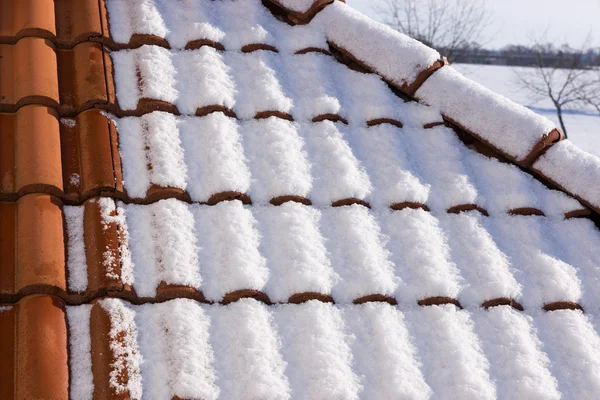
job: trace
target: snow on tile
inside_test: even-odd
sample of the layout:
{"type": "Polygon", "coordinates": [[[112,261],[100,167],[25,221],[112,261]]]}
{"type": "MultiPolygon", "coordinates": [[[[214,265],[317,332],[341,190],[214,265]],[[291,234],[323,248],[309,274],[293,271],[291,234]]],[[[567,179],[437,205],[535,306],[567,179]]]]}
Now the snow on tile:
{"type": "Polygon", "coordinates": [[[68,281],[68,290],[76,292],[86,292],[88,284],[88,277],[84,235],[84,206],[64,206],[63,211],[65,216],[67,239],[67,259],[68,281]]]}
{"type": "Polygon", "coordinates": [[[90,312],[92,307],[91,303],[78,306],[68,306],[66,309],[69,332],[69,360],[70,380],[69,389],[70,397],[74,399],[89,400],[93,398],[94,385],[92,371],[91,348],[90,323],[90,312]]]}
{"type": "Polygon", "coordinates": [[[311,8],[313,4],[317,2],[316,0],[277,0],[278,3],[287,9],[300,13],[306,13],[311,8]]]}
{"type": "Polygon", "coordinates": [[[111,224],[116,224],[119,241],[118,253],[107,248],[103,253],[103,264],[105,268],[105,272],[108,277],[114,279],[119,279],[125,284],[133,284],[133,269],[131,261],[131,255],[128,245],[128,240],[129,234],[125,222],[125,211],[121,203],[118,206],[112,198],[105,197],[101,197],[96,200],[93,199],[89,201],[97,201],[100,208],[101,220],[104,230],[108,229],[111,224]],[[114,270],[115,266],[120,266],[120,272],[119,274],[114,270]]]}
{"type": "Polygon", "coordinates": [[[242,141],[237,122],[221,113],[217,112],[200,118],[194,117],[183,118],[179,126],[179,134],[185,151],[184,155],[189,179],[186,186],[188,192],[193,201],[207,201],[211,195],[222,192],[233,191],[244,193],[249,190],[251,177],[246,158],[243,152],[242,141]]]}
{"type": "Polygon", "coordinates": [[[492,223],[488,225],[488,229],[501,251],[509,257],[514,275],[517,280],[523,287],[522,291],[521,304],[526,308],[538,309],[551,302],[564,301],[578,302],[581,297],[581,284],[575,268],[565,262],[559,253],[556,242],[552,240],[551,233],[552,225],[544,217],[528,216],[504,216],[494,218],[492,223]]]}
{"type": "Polygon", "coordinates": [[[563,221],[559,220],[551,222],[549,230],[560,247],[560,252],[566,262],[576,268],[578,275],[581,279],[582,292],[581,303],[585,310],[595,312],[600,311],[600,251],[600,232],[593,222],[587,219],[571,219],[563,221]]]}
{"type": "Polygon", "coordinates": [[[373,215],[365,207],[358,205],[331,208],[323,210],[322,229],[331,258],[331,264],[340,278],[332,290],[332,295],[335,301],[341,303],[348,303],[363,296],[374,294],[393,296],[399,283],[398,278],[394,276],[394,267],[389,258],[390,254],[385,247],[387,239],[381,232],[377,222],[373,215]]]}
{"type": "Polygon", "coordinates": [[[361,398],[370,399],[421,399],[430,398],[432,394],[431,389],[426,382],[421,369],[421,364],[417,357],[415,345],[407,330],[405,318],[399,309],[386,303],[369,303],[357,306],[348,306],[343,309],[344,319],[347,324],[349,331],[355,335],[355,339],[350,343],[354,357],[354,370],[358,376],[361,376],[364,389],[361,393],[361,398]]]}
{"type": "Polygon", "coordinates": [[[353,361],[351,348],[348,343],[341,311],[333,305],[313,300],[300,305],[282,305],[275,308],[274,315],[282,343],[281,351],[287,366],[286,370],[293,398],[302,399],[358,399],[362,386],[358,377],[352,369],[353,361]]]}
{"type": "Polygon", "coordinates": [[[200,398],[210,400],[218,398],[220,391],[216,384],[216,376],[214,366],[214,354],[209,342],[209,330],[211,322],[207,312],[196,302],[186,299],[177,299],[163,303],[143,305],[137,308],[135,318],[137,326],[139,347],[144,360],[141,366],[141,372],[144,384],[143,397],[148,399],[183,398],[200,398]]]}
{"type": "Polygon", "coordinates": [[[437,109],[442,113],[468,130],[476,134],[497,148],[518,160],[524,159],[532,149],[534,145],[555,128],[554,124],[549,120],[518,104],[513,102],[466,78],[451,67],[444,67],[433,74],[420,88],[416,93],[417,98],[437,109]]]}
{"type": "Polygon", "coordinates": [[[139,198],[145,198],[147,191],[151,188],[150,173],[148,167],[149,161],[146,154],[146,141],[142,127],[142,118],[137,118],[125,117],[117,120],[116,124],[119,134],[119,152],[122,164],[124,186],[129,196],[139,198]]]}
{"type": "Polygon", "coordinates": [[[377,208],[384,208],[396,203],[407,202],[427,203],[432,186],[423,182],[417,172],[410,154],[406,150],[406,145],[403,140],[403,131],[393,125],[383,124],[369,128],[351,127],[350,132],[356,155],[365,167],[373,185],[373,191],[370,197],[371,205],[377,208]]]}
{"type": "Polygon", "coordinates": [[[338,63],[331,57],[318,53],[308,53],[297,55],[280,55],[282,65],[285,72],[284,84],[288,94],[291,98],[293,103],[291,113],[295,120],[301,122],[307,122],[320,115],[327,114],[340,114],[341,108],[333,75],[340,69],[338,63]]]}
{"type": "MultiPolygon", "coordinates": [[[[134,110],[137,106],[138,102],[142,96],[141,89],[138,85],[138,79],[137,62],[136,58],[137,50],[123,50],[110,53],[113,65],[114,79],[117,99],[120,107],[125,110],[134,110]]],[[[165,72],[165,78],[167,81],[171,80],[174,73],[170,67],[165,72]]]]}
{"type": "Polygon", "coordinates": [[[566,213],[577,210],[584,210],[585,208],[579,201],[561,191],[550,189],[539,181],[535,179],[533,181],[535,190],[542,206],[541,207],[546,216],[558,219],[563,219],[566,213]]]}
{"type": "Polygon", "coordinates": [[[595,207],[600,207],[600,158],[584,151],[579,148],[569,140],[564,140],[554,145],[534,163],[533,168],[542,172],[542,174],[558,184],[568,191],[579,196],[587,201],[595,207]]]}
{"type": "Polygon", "coordinates": [[[314,204],[322,206],[330,205],[333,201],[350,198],[356,198],[363,200],[367,198],[372,189],[371,183],[363,167],[353,153],[351,146],[346,140],[348,135],[344,133],[346,126],[342,124],[329,121],[324,121],[316,123],[300,124],[300,132],[305,142],[309,160],[312,166],[313,184],[310,197],[314,204]]]}
{"type": "Polygon", "coordinates": [[[208,300],[219,301],[228,293],[244,289],[263,290],[269,276],[269,271],[265,265],[265,260],[259,252],[259,235],[255,221],[249,208],[243,206],[241,202],[236,200],[218,203],[214,206],[206,206],[194,205],[190,208],[196,221],[195,228],[197,235],[199,251],[198,256],[202,266],[203,284],[202,289],[203,293],[208,300]]]}
{"type": "Polygon", "coordinates": [[[266,119],[246,121],[241,124],[241,131],[245,153],[248,158],[252,181],[249,193],[253,201],[259,203],[265,203],[277,196],[290,195],[307,196],[312,186],[312,179],[303,141],[298,134],[297,124],[275,117],[271,117],[266,119]]]}
{"type": "Polygon", "coordinates": [[[558,390],[556,380],[550,372],[550,362],[547,356],[542,350],[542,344],[538,338],[531,317],[508,306],[501,306],[488,309],[478,309],[473,312],[472,317],[475,322],[475,328],[490,365],[490,375],[497,385],[498,398],[511,399],[561,399],[561,394],[558,390]]]}
{"type": "Polygon", "coordinates": [[[551,371],[558,381],[558,387],[564,398],[585,399],[595,399],[600,391],[600,345],[600,338],[590,319],[580,311],[568,310],[560,310],[549,312],[538,310],[534,316],[534,322],[540,338],[544,343],[544,349],[551,362],[551,371]]]}
{"type": "Polygon", "coordinates": [[[440,217],[440,225],[444,230],[451,252],[451,256],[465,281],[465,286],[459,296],[462,305],[477,307],[487,300],[501,298],[516,299],[520,297],[522,289],[512,274],[508,258],[499,249],[491,236],[486,229],[487,218],[477,212],[473,211],[455,215],[449,214],[440,217]]]}
{"type": "Polygon", "coordinates": [[[286,362],[281,358],[282,343],[274,324],[274,319],[268,307],[252,299],[242,299],[226,306],[215,306],[207,309],[212,321],[210,331],[211,343],[214,353],[214,362],[217,379],[217,384],[221,390],[221,396],[225,399],[290,399],[290,384],[286,376],[286,362]]]}
{"type": "Polygon", "coordinates": [[[286,23],[277,20],[273,17],[272,22],[269,26],[269,29],[275,38],[276,43],[276,47],[280,53],[287,54],[293,54],[300,50],[311,48],[327,50],[329,49],[325,35],[321,30],[315,28],[311,25],[299,25],[291,26],[286,23]]]}
{"type": "Polygon", "coordinates": [[[161,0],[107,0],[106,5],[110,19],[110,33],[113,40],[118,43],[128,43],[134,34],[142,34],[153,35],[164,38],[169,33],[169,29],[166,25],[160,10],[161,0]]]}
{"type": "Polygon", "coordinates": [[[457,309],[454,305],[418,307],[409,310],[405,313],[408,328],[417,348],[417,354],[423,364],[422,370],[427,382],[433,391],[433,396],[443,398],[478,399],[496,399],[496,388],[489,374],[489,363],[484,354],[479,340],[474,331],[473,322],[467,311],[457,309]]]}
{"type": "Polygon", "coordinates": [[[435,63],[441,57],[436,51],[402,34],[383,24],[372,20],[361,13],[340,2],[334,2],[316,15],[311,24],[317,26],[325,32],[328,39],[354,56],[386,78],[399,85],[412,83],[421,71],[426,69],[435,63]]]}
{"type": "Polygon", "coordinates": [[[293,202],[288,202],[278,206],[263,206],[253,207],[254,216],[258,219],[262,236],[261,245],[261,252],[266,258],[270,276],[265,291],[273,302],[286,302],[291,295],[300,293],[313,292],[324,294],[330,294],[333,286],[338,278],[331,265],[325,245],[325,240],[320,232],[321,218],[321,213],[318,209],[293,202]]]}
{"type": "Polygon", "coordinates": [[[172,199],[160,201],[150,205],[126,205],[126,222],[129,233],[129,241],[134,271],[134,288],[140,297],[152,297],[156,295],[156,288],[162,282],[199,288],[202,281],[199,269],[197,235],[195,231],[193,214],[185,203],[172,199]]]}
{"type": "Polygon", "coordinates": [[[292,102],[285,94],[280,83],[282,77],[281,72],[281,61],[279,55],[270,51],[260,50],[249,53],[225,52],[224,59],[231,71],[235,84],[236,93],[235,98],[235,112],[240,119],[251,119],[260,111],[278,111],[287,113],[291,110],[292,102]]]}
{"type": "Polygon", "coordinates": [[[108,314],[110,321],[109,342],[109,346],[115,361],[111,364],[110,377],[109,381],[112,388],[118,393],[128,393],[132,399],[140,399],[142,396],[142,377],[140,373],[140,368],[142,361],[137,340],[137,328],[135,322],[135,312],[132,306],[122,300],[113,298],[106,298],[101,300],[97,304],[108,314]],[[124,383],[123,377],[127,377],[124,383]]]}
{"type": "Polygon", "coordinates": [[[478,194],[469,171],[464,164],[464,151],[462,143],[451,129],[441,126],[428,129],[403,129],[403,137],[409,144],[407,151],[412,152],[425,182],[432,185],[428,205],[434,211],[442,213],[453,206],[469,204],[478,204],[478,194]]]}
{"type": "Polygon", "coordinates": [[[391,259],[395,266],[395,273],[401,277],[404,283],[399,287],[397,297],[414,304],[418,301],[429,297],[444,296],[456,299],[463,285],[459,271],[450,258],[450,250],[446,236],[440,226],[439,222],[432,214],[420,209],[406,209],[398,211],[383,210],[379,215],[379,220],[385,234],[389,235],[388,249],[391,253],[391,259]]]}
{"type": "Polygon", "coordinates": [[[260,0],[224,0],[219,2],[215,2],[212,6],[218,8],[218,19],[222,30],[226,33],[224,38],[221,41],[226,50],[240,50],[243,46],[251,44],[262,44],[275,45],[275,37],[265,28],[273,18],[268,9],[261,4],[260,0]]]}

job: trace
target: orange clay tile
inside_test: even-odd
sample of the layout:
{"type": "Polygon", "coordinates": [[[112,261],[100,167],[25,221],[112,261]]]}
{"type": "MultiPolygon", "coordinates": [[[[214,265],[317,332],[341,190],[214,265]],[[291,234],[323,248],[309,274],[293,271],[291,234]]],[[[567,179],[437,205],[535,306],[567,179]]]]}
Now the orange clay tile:
{"type": "Polygon", "coordinates": [[[12,200],[21,195],[34,192],[50,193],[60,196],[62,192],[62,177],[60,139],[58,116],[55,110],[46,106],[35,105],[23,106],[15,113],[4,113],[0,115],[0,198],[12,200]]]}
{"type": "Polygon", "coordinates": [[[18,296],[34,292],[43,293],[64,294],[66,290],[65,266],[62,205],[58,199],[46,194],[27,194],[15,202],[0,202],[0,248],[2,256],[0,260],[0,296],[3,300],[12,301],[18,296]]]}
{"type": "Polygon", "coordinates": [[[117,146],[117,134],[113,123],[98,110],[91,109],[80,113],[75,119],[63,119],[60,128],[62,152],[62,170],[65,194],[68,199],[80,199],[98,195],[104,191],[122,191],[122,175],[117,146]]]}
{"type": "Polygon", "coordinates": [[[56,40],[59,47],[71,47],[78,43],[90,40],[107,42],[108,38],[106,12],[103,0],[55,0],[55,14],[56,32],[57,36],[56,40]]]}
{"type": "MultiPolygon", "coordinates": [[[[265,5],[273,11],[279,14],[283,13],[292,24],[306,24],[310,22],[314,16],[326,6],[335,0],[314,0],[312,5],[307,11],[303,13],[288,9],[284,6],[277,0],[267,0],[265,5]],[[275,11],[272,6],[274,6],[279,9],[275,11]]],[[[345,2],[345,0],[340,1],[345,2]]]]}
{"type": "Polygon", "coordinates": [[[68,369],[67,332],[64,303],[56,297],[45,295],[31,295],[23,298],[13,305],[5,307],[0,313],[0,383],[0,399],[68,399],[69,374],[68,369]]]}
{"type": "Polygon", "coordinates": [[[56,53],[53,45],[48,39],[34,38],[23,38],[14,45],[0,45],[0,96],[0,112],[14,112],[21,106],[28,104],[39,104],[46,105],[56,108],[59,102],[57,64],[56,53]]]}
{"type": "Polygon", "coordinates": [[[0,43],[13,43],[23,37],[32,36],[52,39],[55,35],[54,0],[2,0],[0,3],[0,43]]]}

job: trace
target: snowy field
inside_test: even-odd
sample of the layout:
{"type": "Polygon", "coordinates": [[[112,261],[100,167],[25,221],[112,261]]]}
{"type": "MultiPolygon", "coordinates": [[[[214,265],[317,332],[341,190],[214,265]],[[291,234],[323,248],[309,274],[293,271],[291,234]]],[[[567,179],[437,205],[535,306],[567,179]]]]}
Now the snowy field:
{"type": "MultiPolygon", "coordinates": [[[[549,99],[538,99],[526,91],[520,88],[516,74],[525,72],[526,68],[522,67],[464,64],[454,64],[453,66],[466,76],[494,91],[505,96],[514,101],[524,105],[536,112],[552,120],[558,125],[556,113],[549,99]]],[[[564,110],[563,115],[569,138],[583,150],[600,156],[600,116],[591,110],[564,110]]]]}

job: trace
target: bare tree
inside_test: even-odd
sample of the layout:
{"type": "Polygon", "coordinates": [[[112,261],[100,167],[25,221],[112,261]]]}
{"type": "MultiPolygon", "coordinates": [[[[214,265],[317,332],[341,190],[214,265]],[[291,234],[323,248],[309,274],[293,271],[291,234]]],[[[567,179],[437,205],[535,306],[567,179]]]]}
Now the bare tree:
{"type": "Polygon", "coordinates": [[[458,62],[465,52],[478,48],[480,43],[484,38],[484,32],[491,22],[491,16],[485,0],[381,0],[383,1],[374,7],[384,22],[393,28],[414,38],[429,46],[434,48],[447,57],[450,62],[458,62]]]}
{"type": "Polygon", "coordinates": [[[597,67],[590,67],[585,58],[587,53],[585,44],[578,49],[574,49],[565,44],[557,50],[550,44],[542,44],[538,41],[532,48],[536,67],[531,68],[514,70],[517,80],[521,87],[539,100],[545,98],[549,99],[556,110],[557,116],[562,130],[567,136],[567,130],[563,116],[564,111],[569,109],[588,108],[596,109],[600,115],[600,72],[597,67]]]}

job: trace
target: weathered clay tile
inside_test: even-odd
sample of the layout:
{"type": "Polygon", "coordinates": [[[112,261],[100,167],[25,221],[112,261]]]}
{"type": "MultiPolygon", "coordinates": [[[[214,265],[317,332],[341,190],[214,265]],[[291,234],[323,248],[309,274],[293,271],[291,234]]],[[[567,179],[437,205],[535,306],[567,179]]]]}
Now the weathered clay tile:
{"type": "Polygon", "coordinates": [[[0,202],[0,245],[2,257],[0,259],[0,298],[7,300],[14,300],[17,296],[35,292],[41,293],[64,294],[66,290],[65,258],[63,230],[63,218],[60,200],[48,194],[29,194],[20,198],[15,202],[0,202]]]}
{"type": "Polygon", "coordinates": [[[309,8],[303,12],[290,8],[286,7],[278,0],[268,0],[263,3],[276,15],[284,16],[290,22],[294,24],[305,24],[311,21],[314,16],[327,5],[333,2],[335,0],[314,0],[309,8]]]}
{"type": "Polygon", "coordinates": [[[0,399],[68,399],[69,374],[68,369],[67,332],[64,302],[56,297],[36,294],[24,297],[15,304],[0,308],[0,375],[0,399]]]}
{"type": "Polygon", "coordinates": [[[46,106],[35,105],[23,106],[15,113],[0,113],[0,195],[4,199],[16,199],[16,196],[34,192],[49,193],[59,196],[62,194],[62,177],[60,139],[58,116],[55,110],[46,106]]]}
{"type": "Polygon", "coordinates": [[[57,61],[54,46],[49,40],[40,38],[23,38],[13,45],[0,45],[0,85],[0,112],[14,112],[20,107],[27,104],[39,104],[57,108],[59,103],[57,61]]]}
{"type": "Polygon", "coordinates": [[[13,43],[23,37],[31,36],[52,39],[56,35],[54,16],[54,0],[3,0],[0,4],[0,43],[13,43]]]}
{"type": "Polygon", "coordinates": [[[122,175],[120,161],[117,148],[117,134],[113,123],[97,109],[91,109],[80,113],[75,119],[64,120],[61,124],[62,168],[65,196],[70,199],[88,198],[99,194],[104,191],[122,191],[122,175]]]}
{"type": "Polygon", "coordinates": [[[55,7],[56,39],[58,47],[71,47],[78,43],[90,40],[101,41],[105,42],[108,38],[106,19],[106,12],[104,8],[104,1],[92,0],[55,0],[55,7]]]}

